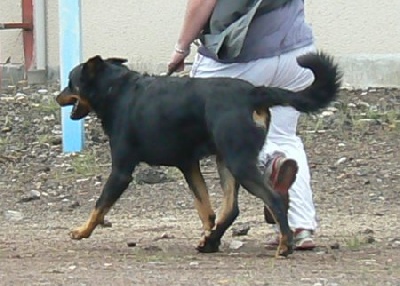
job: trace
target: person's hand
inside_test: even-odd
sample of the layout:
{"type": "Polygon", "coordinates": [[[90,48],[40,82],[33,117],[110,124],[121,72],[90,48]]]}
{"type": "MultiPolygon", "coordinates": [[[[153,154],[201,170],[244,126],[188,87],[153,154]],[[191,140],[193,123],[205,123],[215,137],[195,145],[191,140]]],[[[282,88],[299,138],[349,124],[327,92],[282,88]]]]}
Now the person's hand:
{"type": "Polygon", "coordinates": [[[167,74],[170,75],[175,72],[179,72],[184,70],[184,61],[186,57],[190,54],[190,49],[180,49],[177,45],[171,57],[171,59],[168,65],[168,69],[167,74]]]}

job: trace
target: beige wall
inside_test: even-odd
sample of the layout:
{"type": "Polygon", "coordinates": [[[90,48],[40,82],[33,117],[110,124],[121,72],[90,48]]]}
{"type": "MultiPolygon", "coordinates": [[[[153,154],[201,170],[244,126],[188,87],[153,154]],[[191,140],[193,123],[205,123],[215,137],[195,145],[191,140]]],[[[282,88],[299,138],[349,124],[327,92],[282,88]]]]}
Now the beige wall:
{"type": "Polygon", "coordinates": [[[313,26],[318,45],[336,54],[400,54],[400,0],[394,0],[375,1],[371,0],[310,0],[306,2],[306,13],[309,21],[313,26]]]}
{"type": "MultiPolygon", "coordinates": [[[[307,18],[313,27],[318,47],[336,55],[345,69],[347,83],[354,86],[373,85],[400,85],[400,0],[389,0],[378,2],[370,0],[307,0],[306,5],[307,18]]],[[[177,36],[187,0],[156,1],[152,0],[86,0],[82,2],[83,26],[83,59],[95,54],[126,57],[139,69],[154,72],[159,72],[164,70],[177,36]]],[[[48,64],[51,69],[57,70],[59,64],[58,55],[58,0],[48,0],[48,27],[48,64]]],[[[22,37],[20,31],[0,31],[0,37],[2,49],[0,62],[4,62],[8,56],[12,56],[13,62],[22,62],[22,37]]],[[[19,21],[20,5],[18,0],[0,0],[0,22],[19,21]]]]}
{"type": "MultiPolygon", "coordinates": [[[[11,55],[11,61],[19,63],[23,61],[23,57],[22,34],[20,30],[0,30],[0,63],[5,62],[11,55]]],[[[1,0],[0,5],[0,23],[17,22],[21,22],[21,5],[20,1],[5,0],[1,0]]]]}

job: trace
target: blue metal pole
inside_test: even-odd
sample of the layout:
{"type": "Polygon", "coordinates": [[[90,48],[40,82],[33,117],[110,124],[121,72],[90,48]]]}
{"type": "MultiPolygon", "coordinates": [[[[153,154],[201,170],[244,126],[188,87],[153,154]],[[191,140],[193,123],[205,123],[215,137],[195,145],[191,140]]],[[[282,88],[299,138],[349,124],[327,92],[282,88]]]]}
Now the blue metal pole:
{"type": "MultiPolygon", "coordinates": [[[[71,70],[82,61],[82,49],[81,26],[81,0],[59,0],[59,6],[60,52],[60,77],[61,89],[68,85],[68,75],[71,70]]],[[[84,129],[83,120],[76,121],[70,120],[70,113],[73,106],[61,107],[62,119],[61,117],[62,127],[62,132],[63,152],[78,152],[82,150],[84,146],[84,129]]]]}

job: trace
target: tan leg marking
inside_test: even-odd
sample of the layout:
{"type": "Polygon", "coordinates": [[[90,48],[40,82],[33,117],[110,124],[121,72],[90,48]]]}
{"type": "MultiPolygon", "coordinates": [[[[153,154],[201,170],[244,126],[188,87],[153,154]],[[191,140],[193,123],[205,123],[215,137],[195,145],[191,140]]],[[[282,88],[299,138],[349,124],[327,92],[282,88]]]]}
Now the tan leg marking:
{"type": "MultiPolygon", "coordinates": [[[[288,243],[288,239],[287,235],[282,235],[280,232],[279,240],[279,244],[275,254],[276,259],[277,258],[281,258],[282,256],[282,254],[288,253],[289,249],[288,243]]],[[[265,205],[265,206],[268,210],[276,224],[279,229],[280,229],[280,225],[279,222],[269,206],[265,205]]],[[[285,254],[284,256],[286,256],[285,254]]]]}
{"type": "Polygon", "coordinates": [[[261,109],[253,111],[252,118],[253,116],[253,121],[255,122],[256,126],[268,130],[270,121],[270,113],[269,109],[261,109]]]}
{"type": "Polygon", "coordinates": [[[71,238],[74,239],[79,240],[83,238],[89,238],[93,231],[97,226],[98,225],[104,223],[104,217],[105,215],[108,211],[108,209],[97,209],[95,208],[91,213],[86,223],[79,227],[71,231],[70,234],[71,238]]]}
{"type": "Polygon", "coordinates": [[[225,165],[222,160],[217,160],[217,166],[221,182],[222,189],[224,194],[222,207],[219,213],[218,212],[218,217],[217,224],[224,222],[232,212],[235,203],[237,203],[237,190],[235,185],[236,183],[235,179],[225,165]]]}
{"type": "Polygon", "coordinates": [[[209,236],[212,230],[215,226],[215,219],[216,215],[211,205],[207,188],[204,178],[200,171],[200,165],[196,164],[189,175],[194,189],[192,190],[195,194],[194,198],[195,198],[194,204],[197,211],[202,222],[204,233],[204,235],[199,243],[199,247],[204,246],[205,242],[204,236],[208,236],[209,236]]]}

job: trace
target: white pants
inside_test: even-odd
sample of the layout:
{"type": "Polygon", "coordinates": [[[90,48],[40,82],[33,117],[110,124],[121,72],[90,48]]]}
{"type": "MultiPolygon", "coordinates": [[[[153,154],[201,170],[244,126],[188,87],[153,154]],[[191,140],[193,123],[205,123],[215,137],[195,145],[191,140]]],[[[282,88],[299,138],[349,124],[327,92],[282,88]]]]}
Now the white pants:
{"type": "MultiPolygon", "coordinates": [[[[284,107],[278,106],[271,108],[271,125],[263,148],[259,156],[260,163],[264,162],[267,156],[271,154],[275,151],[283,152],[287,157],[296,160],[299,169],[296,180],[289,191],[290,202],[288,215],[289,225],[293,230],[300,228],[311,230],[315,230],[317,226],[316,215],[310,183],[310,173],[307,159],[302,141],[296,134],[297,124],[300,113],[291,107],[284,107]]],[[[196,55],[191,72],[191,77],[226,77],[239,78],[248,81],[254,85],[259,86],[266,86],[286,88],[292,91],[298,91],[307,87],[313,82],[314,78],[312,72],[299,66],[296,61],[296,57],[315,50],[314,45],[309,47],[301,48],[279,56],[261,59],[246,63],[229,63],[231,64],[220,63],[199,54],[196,55]]]]}

